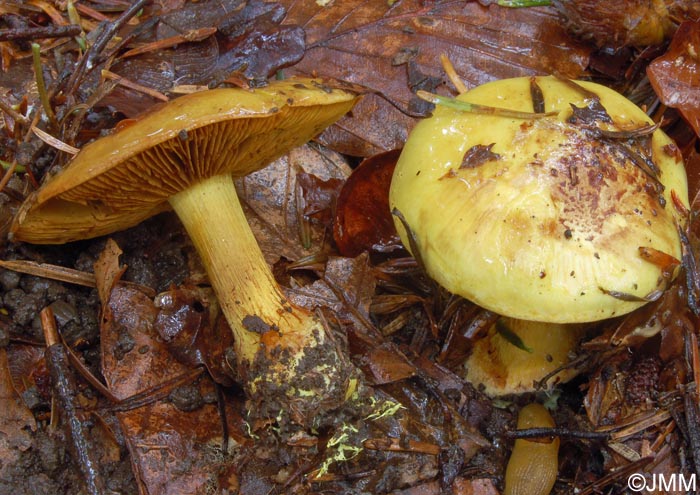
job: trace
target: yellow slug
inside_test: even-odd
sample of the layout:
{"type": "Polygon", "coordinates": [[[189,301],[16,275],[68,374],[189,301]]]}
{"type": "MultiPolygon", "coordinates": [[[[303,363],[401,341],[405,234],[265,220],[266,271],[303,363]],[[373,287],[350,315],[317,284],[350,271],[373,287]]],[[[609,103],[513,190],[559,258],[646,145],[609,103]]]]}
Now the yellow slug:
{"type": "MultiPolygon", "coordinates": [[[[550,493],[557,477],[558,471],[558,460],[559,438],[549,439],[517,439],[507,465],[505,476],[505,488],[502,495],[546,495],[550,493]]],[[[541,404],[533,403],[522,408],[518,416],[517,429],[554,427],[555,423],[549,413],[541,404]]]]}

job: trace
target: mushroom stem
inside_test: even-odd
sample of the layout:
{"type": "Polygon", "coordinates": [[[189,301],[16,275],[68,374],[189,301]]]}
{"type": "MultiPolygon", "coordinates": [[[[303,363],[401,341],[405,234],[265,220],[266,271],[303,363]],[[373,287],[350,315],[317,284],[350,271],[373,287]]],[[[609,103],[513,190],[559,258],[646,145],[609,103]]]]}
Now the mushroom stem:
{"type": "Polygon", "coordinates": [[[305,422],[317,412],[308,408],[319,408],[319,399],[323,401],[324,409],[329,410],[328,403],[342,404],[352,382],[349,378],[351,367],[343,358],[321,322],[308,310],[291,304],[276,282],[250,228],[238,198],[232,177],[227,173],[201,181],[168,199],[185,227],[204,264],[223,312],[234,334],[239,372],[248,378],[244,381],[252,398],[272,411],[282,403],[293,401],[297,422],[305,422]],[[270,394],[275,394],[277,400],[271,400],[270,394]]]}
{"type": "Polygon", "coordinates": [[[246,220],[236,193],[232,177],[228,175],[219,175],[200,182],[171,197],[169,201],[185,227],[202,260],[218,298],[221,308],[236,336],[237,356],[251,362],[260,343],[260,333],[245,330],[242,323],[246,316],[257,316],[271,325],[276,324],[279,317],[281,295],[246,220]]]}
{"type": "Polygon", "coordinates": [[[575,350],[587,327],[579,324],[563,324],[529,321],[503,317],[491,327],[487,335],[475,343],[471,354],[465,363],[466,379],[475,385],[481,386],[486,395],[497,397],[510,394],[534,391],[542,379],[560,369],[543,387],[547,389],[559,383],[565,382],[576,376],[578,369],[566,366],[571,360],[570,353],[575,350]]]}
{"type": "MultiPolygon", "coordinates": [[[[262,335],[267,331],[278,329],[286,337],[289,332],[300,333],[304,330],[297,328],[304,316],[296,313],[307,311],[300,308],[293,308],[286,300],[273,276],[250,228],[238,198],[232,177],[227,174],[213,177],[200,182],[171,197],[170,203],[187,230],[203,262],[224,314],[236,337],[237,354],[239,358],[252,363],[260,346],[262,335]]],[[[298,334],[292,342],[296,348],[303,347],[298,334]]],[[[306,340],[316,340],[308,335],[306,340]]]]}

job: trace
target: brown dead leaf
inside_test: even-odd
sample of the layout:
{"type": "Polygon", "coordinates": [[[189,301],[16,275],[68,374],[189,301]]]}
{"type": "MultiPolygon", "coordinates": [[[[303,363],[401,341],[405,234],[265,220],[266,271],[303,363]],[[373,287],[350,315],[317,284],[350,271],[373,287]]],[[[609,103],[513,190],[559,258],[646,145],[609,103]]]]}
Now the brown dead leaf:
{"type": "Polygon", "coordinates": [[[237,182],[240,199],[245,208],[250,226],[268,262],[273,265],[282,257],[293,260],[318,253],[323,247],[330,234],[322,224],[308,221],[298,207],[297,200],[298,174],[303,173],[312,175],[323,181],[332,179],[345,180],[350,173],[350,169],[345,159],[336,153],[314,145],[306,145],[291,151],[262,170],[247,176],[237,182]],[[308,244],[304,247],[304,230],[308,238],[308,244]]]}
{"type": "MultiPolygon", "coordinates": [[[[116,60],[109,70],[134,83],[165,94],[179,86],[213,86],[221,83],[235,72],[240,73],[242,81],[264,81],[279,69],[300,60],[304,52],[304,32],[297,26],[279,26],[285,10],[277,3],[252,0],[245,2],[234,0],[187,2],[180,8],[155,17],[156,23],[139,25],[137,42],[130,44],[127,58],[116,60]],[[209,36],[193,36],[173,48],[165,48],[161,45],[184,33],[208,33],[209,36]],[[132,56],[134,50],[138,50],[138,56],[132,56]]],[[[154,103],[153,99],[142,92],[119,88],[103,100],[103,104],[109,104],[128,116],[135,116],[154,103]]]]}
{"type": "Polygon", "coordinates": [[[226,352],[233,349],[233,334],[225,319],[221,314],[212,289],[195,286],[174,288],[157,296],[156,305],[159,309],[154,325],[158,334],[166,344],[171,354],[182,363],[192,367],[204,365],[216,383],[225,386],[232,386],[235,378],[231,365],[227,360],[226,352]]]}
{"type": "MultiPolygon", "coordinates": [[[[202,375],[199,363],[184,363],[173,357],[167,344],[155,330],[158,311],[153,301],[140,290],[115,285],[123,270],[118,264],[119,249],[114,242],[109,242],[95,265],[95,276],[103,305],[101,326],[102,372],[110,392],[124,403],[139,395],[146,395],[145,405],[133,406],[116,413],[129,449],[137,480],[143,493],[157,494],[176,493],[203,493],[206,487],[218,486],[225,490],[235,482],[231,462],[221,450],[224,439],[220,416],[213,382],[207,378],[193,379],[202,375]],[[187,399],[182,403],[172,397],[182,386],[187,399]],[[183,376],[186,381],[171,386],[172,381],[183,376]]],[[[240,416],[229,410],[228,430],[235,446],[246,441],[241,429],[240,416]]]]}
{"type": "Polygon", "coordinates": [[[487,478],[482,478],[468,479],[460,477],[454,480],[453,489],[453,495],[498,495],[498,491],[495,486],[494,480],[487,478]]]}
{"type": "Polygon", "coordinates": [[[506,9],[493,5],[485,8],[476,2],[450,1],[428,3],[417,0],[402,0],[394,2],[367,2],[363,0],[335,1],[322,7],[316,2],[296,2],[285,0],[280,3],[288,9],[283,25],[301,25],[306,33],[307,49],[303,59],[287,71],[297,73],[317,73],[362,85],[377,93],[364,98],[350,116],[321,135],[321,141],[344,153],[356,156],[367,156],[401,147],[414,123],[413,116],[426,114],[426,109],[414,93],[418,89],[438,89],[445,93],[440,55],[446,53],[469,88],[494,79],[525,75],[553,73],[572,78],[580,76],[587,65],[589,49],[570,39],[553,8],[506,9]]]}
{"type": "Polygon", "coordinates": [[[412,377],[416,374],[416,369],[406,358],[403,354],[398,351],[394,345],[387,343],[382,344],[382,345],[368,349],[366,354],[361,361],[361,365],[366,375],[371,379],[373,383],[378,385],[390,383],[412,377]]]}
{"type": "Polygon", "coordinates": [[[369,318],[369,309],[376,282],[369,263],[368,256],[364,254],[354,258],[333,257],[328,260],[323,278],[307,286],[289,289],[288,293],[292,302],[303,307],[312,308],[327,308],[334,312],[340,322],[358,328],[363,328],[366,333],[371,325],[369,318]]]}
{"type": "Polygon", "coordinates": [[[668,106],[679,110],[685,119],[695,131],[696,135],[700,136],[700,21],[686,21],[680,25],[666,53],[652,62],[647,69],[649,79],[654,89],[663,103],[668,106]]]}
{"type": "Polygon", "coordinates": [[[104,249],[100,254],[95,264],[94,268],[96,287],[101,301],[108,301],[112,290],[123,274],[126,269],[126,266],[119,267],[119,257],[122,253],[121,249],[112,239],[108,239],[104,249]]]}
{"type": "Polygon", "coordinates": [[[356,168],[346,182],[339,196],[333,233],[335,241],[341,254],[345,256],[358,256],[362,251],[389,252],[402,248],[401,243],[395,228],[389,205],[389,190],[394,169],[400,153],[398,149],[367,158],[356,168]]]}
{"type": "MultiPolygon", "coordinates": [[[[217,487],[217,491],[222,491],[235,484],[232,460],[220,449],[223,441],[221,420],[216,402],[213,381],[203,377],[197,380],[190,379],[183,385],[191,399],[187,400],[184,407],[171,397],[177,390],[167,386],[169,381],[178,377],[191,377],[193,370],[175,359],[153,327],[157,311],[152,301],[139,291],[118,287],[112,291],[109,303],[111,319],[104,321],[101,332],[101,343],[103,350],[103,375],[113,393],[124,400],[141,393],[158,393],[163,388],[171,394],[142,406],[117,413],[135,469],[135,473],[143,493],[158,494],[181,493],[204,493],[206,487],[217,487]]],[[[243,422],[233,409],[228,407],[227,416],[231,447],[247,442],[241,430],[243,422]]]]}

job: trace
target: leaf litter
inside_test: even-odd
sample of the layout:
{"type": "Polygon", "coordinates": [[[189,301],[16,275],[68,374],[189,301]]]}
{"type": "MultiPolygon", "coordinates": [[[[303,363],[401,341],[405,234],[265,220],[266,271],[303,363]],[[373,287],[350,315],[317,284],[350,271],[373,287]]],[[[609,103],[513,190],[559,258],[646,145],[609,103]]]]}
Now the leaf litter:
{"type": "MultiPolygon", "coordinates": [[[[319,308],[330,326],[347,337],[349,353],[376,401],[356,411],[339,411],[333,424],[311,432],[251,412],[232,372],[231,335],[207,286],[205,274],[181,226],[168,212],[110,240],[101,239],[50,248],[8,243],[2,247],[0,352],[2,488],[15,491],[70,493],[82,490],[91,474],[68,447],[67,412],[52,404],[54,378],[47,368],[39,312],[49,305],[79,378],[72,385],[82,422],[90,431],[99,473],[110,491],[125,493],[458,493],[499,493],[518,408],[532,397],[492,401],[462,379],[457,370],[492,316],[470,303],[450,296],[430,282],[403,250],[387,249],[395,235],[386,222],[386,173],[357,165],[361,158],[400,148],[417,118],[431,111],[415,94],[421,90],[453,96],[438,59],[445,52],[468,87],[498,78],[549,72],[571,78],[618,74],[606,82],[639,97],[677,140],[692,178],[698,154],[693,99],[695,12],[681,9],[688,22],[672,26],[670,46],[616,48],[616,61],[624,70],[597,71],[612,52],[570,35],[571,23],[554,7],[507,9],[484,2],[298,2],[134,2],[108,1],[53,3],[37,1],[0,6],[0,85],[2,185],[2,225],[45,175],[69,162],[69,151],[146,111],[160,100],[222,84],[257,85],[276,74],[315,73],[360,84],[371,92],[349,117],[325,132],[317,143],[295,151],[238,184],[253,229],[267,259],[295,302],[319,308]],[[361,234],[334,238],[334,231],[351,213],[361,234]],[[38,43],[45,88],[34,79],[31,42],[38,43]],[[382,226],[378,239],[369,235],[373,222],[382,226]],[[58,119],[47,119],[46,101],[58,119]],[[57,140],[38,139],[36,130],[57,140]],[[648,64],[649,80],[638,68],[648,64]]],[[[700,369],[697,344],[698,236],[695,221],[686,235],[684,274],[662,297],[626,318],[598,325],[578,350],[582,378],[538,399],[551,401],[563,445],[555,493],[623,492],[629,472],[697,474],[700,440],[697,424],[700,369]]]]}

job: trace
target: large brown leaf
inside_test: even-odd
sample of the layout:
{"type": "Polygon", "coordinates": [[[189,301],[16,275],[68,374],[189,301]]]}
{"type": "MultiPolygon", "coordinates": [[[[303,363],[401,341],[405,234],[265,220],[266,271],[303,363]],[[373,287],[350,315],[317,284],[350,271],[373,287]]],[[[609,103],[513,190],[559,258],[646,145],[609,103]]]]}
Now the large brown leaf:
{"type": "Polygon", "coordinates": [[[402,147],[416,115],[425,113],[425,108],[413,93],[417,89],[448,91],[442,86],[443,76],[439,55],[447,54],[469,87],[495,79],[534,74],[554,73],[573,78],[580,76],[587,65],[589,50],[568,37],[555,11],[549,8],[506,9],[495,5],[485,7],[476,2],[453,1],[423,2],[416,0],[401,0],[394,2],[363,0],[335,1],[322,8],[317,2],[286,0],[279,2],[289,10],[283,24],[300,24],[306,31],[307,50],[304,58],[288,71],[330,76],[364,85],[377,93],[365,98],[354,110],[351,118],[346,118],[323,135],[323,141],[348,154],[363,156],[402,147]]]}
{"type": "Polygon", "coordinates": [[[654,60],[648,67],[647,72],[651,83],[662,102],[669,107],[677,108],[699,137],[700,135],[700,60],[697,51],[700,46],[700,21],[693,22],[688,21],[681,24],[676,33],[667,52],[662,56],[654,60]]]}

